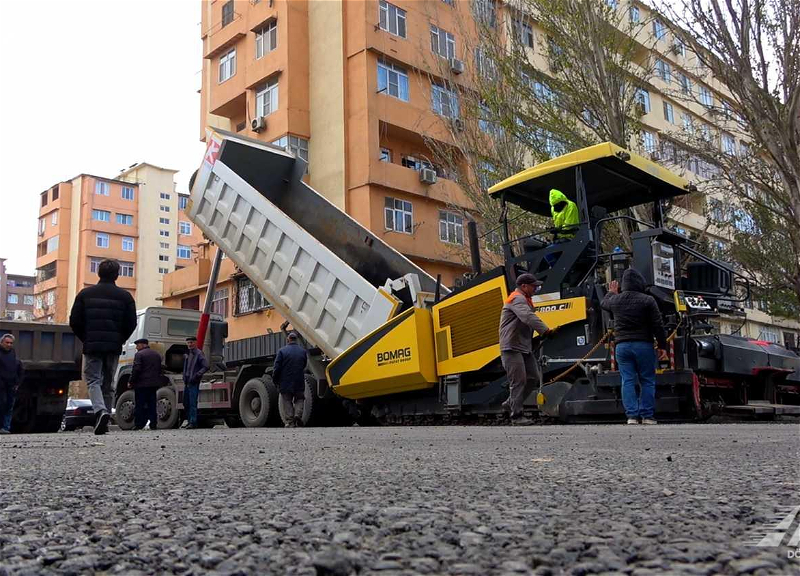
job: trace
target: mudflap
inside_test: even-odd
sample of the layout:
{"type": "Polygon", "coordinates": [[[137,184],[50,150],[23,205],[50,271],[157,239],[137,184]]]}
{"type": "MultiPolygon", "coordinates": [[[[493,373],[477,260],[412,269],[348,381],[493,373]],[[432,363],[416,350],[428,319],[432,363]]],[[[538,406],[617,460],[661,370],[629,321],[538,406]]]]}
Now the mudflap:
{"type": "Polygon", "coordinates": [[[564,399],[571,389],[574,384],[564,381],[557,381],[543,386],[537,396],[537,403],[540,413],[544,416],[554,418],[559,418],[561,406],[564,399]]]}

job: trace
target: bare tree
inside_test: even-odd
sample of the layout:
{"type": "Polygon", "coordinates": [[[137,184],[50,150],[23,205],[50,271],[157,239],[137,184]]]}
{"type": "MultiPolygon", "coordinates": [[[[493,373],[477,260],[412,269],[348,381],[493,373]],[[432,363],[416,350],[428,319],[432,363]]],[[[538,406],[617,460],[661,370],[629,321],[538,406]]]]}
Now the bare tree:
{"type": "Polygon", "coordinates": [[[794,317],[800,316],[800,3],[793,0],[681,0],[668,14],[677,25],[673,32],[695,57],[703,76],[717,80],[724,88],[713,102],[706,94],[703,103],[718,121],[720,130],[700,132],[691,128],[672,135],[679,143],[679,161],[689,158],[705,162],[711,173],[703,188],[731,208],[711,211],[710,216],[731,238],[730,255],[759,288],[760,297],[768,303],[771,312],[794,317]],[[738,150],[734,142],[737,136],[741,141],[738,150]]]}

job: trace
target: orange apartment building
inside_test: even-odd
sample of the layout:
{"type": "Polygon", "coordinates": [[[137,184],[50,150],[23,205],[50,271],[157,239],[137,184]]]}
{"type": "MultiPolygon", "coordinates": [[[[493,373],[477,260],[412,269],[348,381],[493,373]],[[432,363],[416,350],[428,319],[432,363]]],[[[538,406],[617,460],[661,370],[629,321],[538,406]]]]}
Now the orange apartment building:
{"type": "Polygon", "coordinates": [[[117,284],[131,292],[140,307],[160,304],[161,278],[175,269],[193,264],[195,256],[192,252],[200,236],[179,208],[185,205],[187,196],[175,193],[173,177],[176,172],[143,163],[134,165],[115,179],[83,174],[57,184],[41,193],[37,237],[36,281],[34,288],[34,320],[62,323],[67,321],[77,291],[98,281],[97,268],[102,259],[115,258],[122,267],[117,284]],[[143,172],[149,179],[136,179],[143,172]],[[167,247],[163,250],[157,249],[162,242],[167,247]]]}
{"type": "MultiPolygon", "coordinates": [[[[456,10],[469,14],[468,3],[438,0],[385,2],[381,0],[353,1],[253,0],[204,0],[202,4],[203,74],[201,97],[201,140],[207,127],[217,127],[283,146],[309,162],[308,183],[433,276],[441,273],[443,284],[450,286],[468,269],[463,215],[452,207],[469,207],[463,191],[440,171],[433,182],[422,182],[422,168],[436,169],[421,134],[447,142],[450,137],[443,123],[441,106],[431,101],[442,97],[431,84],[431,7],[435,10],[437,24],[443,29],[455,29],[456,10]]],[[[239,313],[239,285],[248,281],[236,277],[231,261],[223,261],[214,308],[236,318],[230,322],[230,339],[264,333],[265,328],[277,328],[281,321],[265,311],[239,313]]],[[[164,286],[164,305],[172,306],[202,305],[210,266],[202,260],[194,271],[184,270],[167,276],[164,286]]],[[[250,287],[245,286],[242,303],[247,304],[250,287]]]]}

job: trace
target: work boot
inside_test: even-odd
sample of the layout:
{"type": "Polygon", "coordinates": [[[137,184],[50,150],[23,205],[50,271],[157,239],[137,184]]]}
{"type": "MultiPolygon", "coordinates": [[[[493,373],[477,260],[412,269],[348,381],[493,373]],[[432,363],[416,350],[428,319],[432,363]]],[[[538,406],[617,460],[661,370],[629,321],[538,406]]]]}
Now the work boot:
{"type": "Polygon", "coordinates": [[[505,401],[501,404],[501,405],[503,412],[510,413],[511,411],[510,399],[505,401]]]}
{"type": "Polygon", "coordinates": [[[294,420],[294,426],[297,427],[303,427],[304,425],[303,421],[301,417],[295,417],[294,420]]]}
{"type": "Polygon", "coordinates": [[[651,418],[645,418],[642,420],[642,424],[645,425],[656,425],[657,423],[657,421],[655,419],[651,418]]]}
{"type": "Polygon", "coordinates": [[[291,420],[284,423],[285,428],[294,428],[296,425],[294,420],[291,420]]]}
{"type": "Polygon", "coordinates": [[[1,430],[0,428],[0,434],[10,434],[10,431],[6,429],[2,428],[1,430]]]}
{"type": "Polygon", "coordinates": [[[513,417],[511,420],[512,425],[517,426],[526,426],[531,425],[535,422],[533,420],[524,416],[520,416],[516,417],[513,417]]]}
{"type": "Polygon", "coordinates": [[[627,421],[627,425],[638,425],[639,423],[638,419],[636,418],[628,418],[627,421]]]}
{"type": "Polygon", "coordinates": [[[105,435],[108,431],[108,424],[110,417],[109,413],[107,411],[103,411],[97,416],[96,423],[94,429],[94,435],[105,435]]]}

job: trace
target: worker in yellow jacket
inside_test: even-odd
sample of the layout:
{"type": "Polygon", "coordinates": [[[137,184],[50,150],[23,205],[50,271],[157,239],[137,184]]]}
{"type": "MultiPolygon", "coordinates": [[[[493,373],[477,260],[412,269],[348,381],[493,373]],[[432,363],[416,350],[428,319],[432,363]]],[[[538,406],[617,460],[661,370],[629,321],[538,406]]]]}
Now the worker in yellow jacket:
{"type": "MultiPolygon", "coordinates": [[[[576,233],[576,226],[579,222],[579,214],[577,205],[566,197],[559,189],[551,189],[549,193],[549,200],[554,230],[555,228],[554,240],[551,246],[569,241],[573,239],[576,233]]],[[[558,259],[560,252],[545,255],[545,260],[550,267],[554,266],[558,259]]]]}

